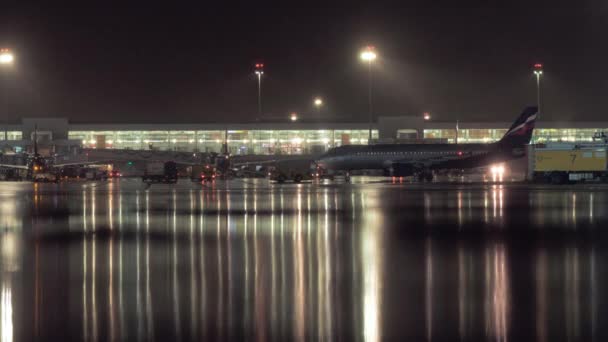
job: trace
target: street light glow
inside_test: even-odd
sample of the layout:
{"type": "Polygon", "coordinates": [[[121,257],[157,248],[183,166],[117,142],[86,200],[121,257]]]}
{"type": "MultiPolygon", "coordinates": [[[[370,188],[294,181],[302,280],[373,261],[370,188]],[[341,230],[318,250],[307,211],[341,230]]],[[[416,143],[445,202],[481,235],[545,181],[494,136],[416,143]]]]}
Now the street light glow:
{"type": "Polygon", "coordinates": [[[262,63],[256,63],[255,66],[255,74],[259,76],[264,74],[264,64],[262,63]]]}
{"type": "Polygon", "coordinates": [[[364,51],[361,52],[360,56],[362,60],[372,63],[370,62],[374,61],[377,57],[377,55],[373,46],[367,46],[364,51]]]}
{"type": "Polygon", "coordinates": [[[0,64],[12,64],[14,60],[14,55],[7,49],[0,49],[0,64]]]}
{"type": "Polygon", "coordinates": [[[322,105],[323,105],[323,100],[320,98],[318,97],[314,99],[314,105],[318,107],[322,105]]]}
{"type": "Polygon", "coordinates": [[[536,63],[535,65],[534,63],[534,68],[533,72],[536,77],[537,103],[538,112],[540,115],[541,111],[541,86],[540,82],[541,78],[541,75],[543,75],[543,65],[540,63],[536,63]]]}
{"type": "Polygon", "coordinates": [[[294,112],[290,114],[290,120],[293,122],[297,121],[298,119],[297,113],[294,112]]]}
{"type": "Polygon", "coordinates": [[[264,64],[260,62],[259,62],[255,64],[255,67],[254,72],[257,78],[258,88],[258,115],[257,119],[259,120],[261,118],[262,114],[262,82],[261,80],[264,73],[264,64]]]}
{"type": "Polygon", "coordinates": [[[430,113],[426,112],[422,114],[424,115],[423,116],[424,120],[428,121],[431,118],[430,113]]]}
{"type": "Polygon", "coordinates": [[[372,137],[373,116],[372,97],[372,63],[377,57],[377,55],[374,46],[368,46],[360,53],[360,58],[368,64],[368,95],[369,117],[369,122],[368,143],[371,143],[372,137]]]}

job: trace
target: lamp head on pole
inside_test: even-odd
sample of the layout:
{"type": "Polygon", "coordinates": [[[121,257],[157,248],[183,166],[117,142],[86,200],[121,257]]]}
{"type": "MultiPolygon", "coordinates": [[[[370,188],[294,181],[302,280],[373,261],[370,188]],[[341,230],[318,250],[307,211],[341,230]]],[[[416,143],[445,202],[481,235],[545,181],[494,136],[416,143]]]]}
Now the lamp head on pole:
{"type": "Polygon", "coordinates": [[[256,63],[255,62],[255,67],[254,71],[256,75],[260,76],[264,74],[264,63],[260,62],[256,63]]]}
{"type": "Polygon", "coordinates": [[[377,54],[374,46],[367,46],[360,54],[360,58],[364,61],[371,63],[372,62],[377,58],[377,54]]]}
{"type": "Polygon", "coordinates": [[[4,49],[0,49],[0,64],[7,65],[13,64],[14,58],[14,56],[9,49],[3,48],[4,49]]]}
{"type": "Polygon", "coordinates": [[[534,69],[533,73],[538,76],[542,75],[543,73],[543,65],[541,63],[537,63],[535,64],[534,65],[534,69]]]}

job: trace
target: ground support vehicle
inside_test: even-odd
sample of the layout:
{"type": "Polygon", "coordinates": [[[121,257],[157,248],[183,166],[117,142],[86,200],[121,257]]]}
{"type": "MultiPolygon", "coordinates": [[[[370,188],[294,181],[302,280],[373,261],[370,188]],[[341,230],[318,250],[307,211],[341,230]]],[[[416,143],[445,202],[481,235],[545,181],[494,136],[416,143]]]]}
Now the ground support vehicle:
{"type": "Polygon", "coordinates": [[[170,161],[166,162],[158,161],[150,161],[146,162],[144,174],[142,178],[142,181],[147,184],[158,183],[172,184],[177,183],[178,177],[177,163],[170,161]]]}
{"type": "Polygon", "coordinates": [[[532,180],[536,182],[559,184],[571,182],[598,181],[608,182],[608,154],[607,156],[608,145],[604,144],[588,143],[554,143],[535,146],[530,156],[531,165],[528,166],[532,171],[532,180]]]}

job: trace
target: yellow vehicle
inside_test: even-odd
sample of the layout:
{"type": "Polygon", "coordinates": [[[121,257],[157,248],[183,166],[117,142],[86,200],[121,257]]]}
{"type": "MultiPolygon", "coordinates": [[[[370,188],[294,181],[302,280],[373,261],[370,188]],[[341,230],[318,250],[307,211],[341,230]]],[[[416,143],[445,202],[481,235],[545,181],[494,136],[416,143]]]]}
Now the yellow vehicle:
{"type": "Polygon", "coordinates": [[[549,145],[539,145],[534,148],[533,159],[533,179],[536,181],[560,184],[572,181],[595,181],[599,180],[604,181],[608,180],[608,145],[604,144],[553,144],[549,145]]]}

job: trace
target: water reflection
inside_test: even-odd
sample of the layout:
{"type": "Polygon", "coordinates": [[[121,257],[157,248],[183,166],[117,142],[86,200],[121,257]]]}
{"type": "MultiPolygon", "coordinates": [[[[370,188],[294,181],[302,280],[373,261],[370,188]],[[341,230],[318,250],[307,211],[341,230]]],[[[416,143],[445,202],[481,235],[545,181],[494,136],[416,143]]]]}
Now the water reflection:
{"type": "Polygon", "coordinates": [[[9,281],[3,281],[2,284],[0,298],[1,322],[1,327],[2,331],[1,338],[2,342],[13,341],[13,311],[12,286],[9,281]]]}
{"type": "Polygon", "coordinates": [[[545,227],[559,221],[579,230],[606,223],[606,195],[602,192],[547,192],[514,191],[497,184],[472,191],[460,187],[454,191],[406,191],[376,187],[263,187],[254,182],[238,188],[135,188],[111,183],[104,187],[81,187],[67,190],[71,197],[61,198],[38,189],[28,202],[0,206],[4,229],[1,236],[0,325],[2,340],[55,339],[113,340],[217,339],[300,340],[334,340],[338,336],[346,339],[376,341],[394,338],[437,340],[509,340],[527,338],[547,342],[563,335],[575,341],[603,336],[602,258],[605,252],[602,234],[593,239],[565,239],[553,234],[547,240],[530,235],[528,239],[511,239],[510,231],[521,233],[520,224],[532,224],[531,230],[554,234],[545,227]]]}
{"type": "Polygon", "coordinates": [[[507,263],[507,258],[505,248],[501,243],[488,248],[485,252],[485,304],[485,316],[487,333],[489,337],[494,337],[499,341],[507,341],[508,324],[510,311],[509,286],[510,280],[507,263]]]}
{"type": "Polygon", "coordinates": [[[547,308],[548,304],[547,299],[548,295],[547,293],[548,289],[547,278],[547,259],[546,252],[543,247],[537,253],[535,266],[536,300],[536,335],[538,341],[547,341],[547,314],[548,316],[547,308]]]}

